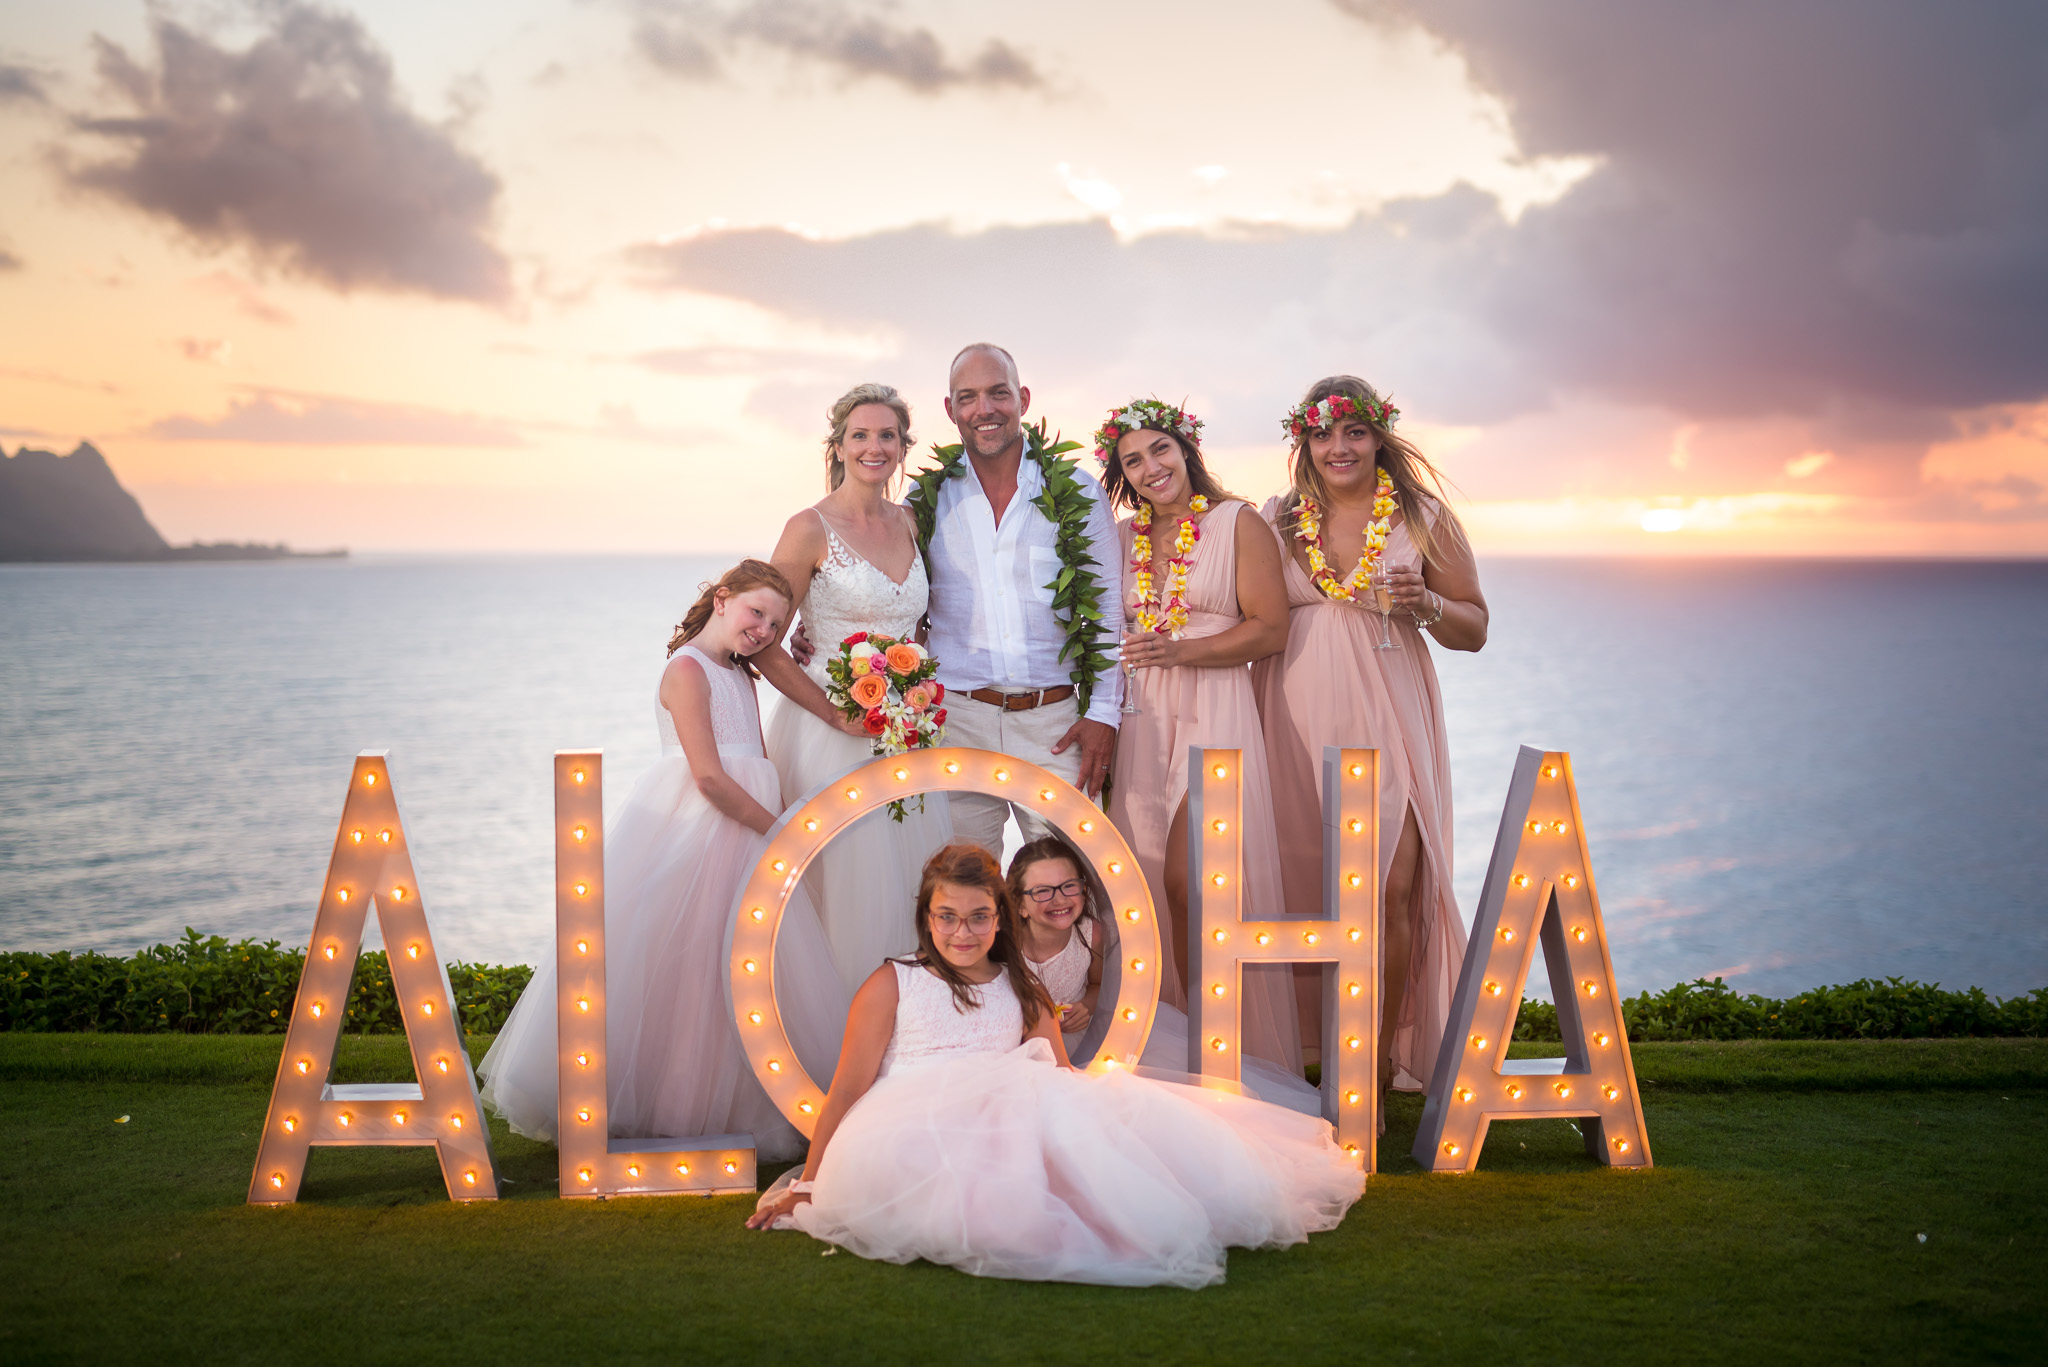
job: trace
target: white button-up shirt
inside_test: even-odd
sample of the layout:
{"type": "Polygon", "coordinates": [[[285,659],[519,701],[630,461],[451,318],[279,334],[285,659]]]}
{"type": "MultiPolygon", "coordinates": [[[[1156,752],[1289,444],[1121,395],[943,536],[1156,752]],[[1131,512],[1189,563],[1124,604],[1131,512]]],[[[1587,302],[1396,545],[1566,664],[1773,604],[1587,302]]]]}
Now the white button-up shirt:
{"type": "MultiPolygon", "coordinates": [[[[1044,475],[1027,453],[1020,463],[1017,489],[999,524],[970,456],[962,456],[963,470],[940,486],[930,546],[929,648],[939,663],[939,679],[950,692],[992,686],[1014,691],[1072,685],[1072,660],[1060,661],[1067,626],[1054,612],[1052,585],[1062,568],[1056,547],[1057,526],[1032,502],[1043,494],[1044,475]]],[[[1101,589],[1098,645],[1114,657],[1123,633],[1122,560],[1118,535],[1101,485],[1092,473],[1077,467],[1075,476],[1093,502],[1085,530],[1101,589]]],[[[1086,717],[1114,727],[1119,723],[1123,684],[1121,671],[1112,664],[1095,684],[1086,717]]]]}

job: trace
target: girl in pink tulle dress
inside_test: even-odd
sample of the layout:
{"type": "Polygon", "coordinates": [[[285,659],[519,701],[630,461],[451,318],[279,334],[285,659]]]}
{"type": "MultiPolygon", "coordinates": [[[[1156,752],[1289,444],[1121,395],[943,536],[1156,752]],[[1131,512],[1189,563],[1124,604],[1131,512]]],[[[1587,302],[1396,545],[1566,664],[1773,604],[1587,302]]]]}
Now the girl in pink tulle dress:
{"type": "Polygon", "coordinates": [[[1469,542],[1441,496],[1435,470],[1415,447],[1392,431],[1398,412],[1360,379],[1340,375],[1318,382],[1285,422],[1293,447],[1291,492],[1269,501],[1263,512],[1289,552],[1285,572],[1292,621],[1286,651],[1256,664],[1253,671],[1266,733],[1289,912],[1317,914],[1321,906],[1321,777],[1324,746],[1376,748],[1380,751],[1385,984],[1381,1074],[1383,1085],[1418,1090],[1430,1084],[1466,939],[1453,891],[1451,776],[1440,688],[1426,638],[1448,649],[1476,651],[1486,642],[1487,612],[1469,542]]]}
{"type": "Polygon", "coordinates": [[[793,1169],[761,1196],[751,1227],[796,1228],[869,1258],[905,1263],[922,1258],[983,1276],[1120,1285],[1206,1286],[1223,1280],[1227,1246],[1282,1247],[1336,1226],[1363,1190],[1363,1169],[1337,1147],[1327,1122],[1224,1091],[1146,1080],[1121,1069],[1086,1075],[1070,1069],[1049,999],[1022,961],[1011,894],[993,857],[976,845],[956,844],[940,850],[924,868],[915,914],[920,952],[880,967],[857,992],[837,1070],[801,1176],[793,1169]]]}

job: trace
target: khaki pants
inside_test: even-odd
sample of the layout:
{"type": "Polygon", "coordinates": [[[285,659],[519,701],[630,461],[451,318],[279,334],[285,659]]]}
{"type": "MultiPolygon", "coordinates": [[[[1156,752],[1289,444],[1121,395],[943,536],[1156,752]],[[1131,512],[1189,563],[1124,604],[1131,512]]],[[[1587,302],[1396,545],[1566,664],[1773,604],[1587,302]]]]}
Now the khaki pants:
{"type": "MultiPolygon", "coordinates": [[[[1080,775],[1080,747],[1078,741],[1056,756],[1050,750],[1079,718],[1075,698],[1027,710],[1007,711],[959,693],[948,693],[944,704],[948,710],[946,744],[993,751],[1036,764],[1076,786],[1080,775]]],[[[949,809],[956,840],[976,843],[1002,858],[1004,820],[1014,811],[1026,842],[1054,832],[1030,810],[991,796],[955,792],[949,797],[949,809]]]]}

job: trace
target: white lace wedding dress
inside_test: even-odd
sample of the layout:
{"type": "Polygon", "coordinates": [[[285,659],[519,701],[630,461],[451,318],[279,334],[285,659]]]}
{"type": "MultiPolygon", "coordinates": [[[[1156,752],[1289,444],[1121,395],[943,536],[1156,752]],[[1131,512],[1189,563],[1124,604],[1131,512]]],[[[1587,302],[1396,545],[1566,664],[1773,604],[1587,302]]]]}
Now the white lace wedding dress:
{"type": "MultiPolygon", "coordinates": [[[[663,753],[607,821],[605,836],[607,1088],[612,1136],[681,1138],[751,1132],[763,1162],[796,1158],[806,1143],[765,1094],[741,1048],[725,994],[723,941],[733,900],[765,848],[763,837],[714,808],[700,792],[668,711],[657,701],[656,722],[663,753]]],[[[522,1135],[553,1142],[557,1133],[556,976],[552,934],[530,982],[480,1066],[483,1100],[522,1135]]],[[[776,988],[782,1019],[802,1064],[816,1077],[830,1077],[850,1005],[805,897],[792,897],[776,939],[776,988]]],[[[709,681],[713,729],[723,770],[771,813],[782,809],[776,774],[765,756],[752,680],[685,644],[709,681]]]]}
{"type": "MultiPolygon", "coordinates": [[[[930,854],[952,838],[944,795],[930,794],[908,803],[904,820],[898,824],[886,811],[874,812],[834,839],[811,865],[804,880],[844,985],[850,994],[887,958],[915,950],[914,903],[923,864],[930,854]]],[[[813,578],[801,613],[816,651],[807,672],[822,687],[826,685],[825,664],[847,636],[863,631],[907,639],[926,611],[929,585],[922,555],[914,555],[910,571],[900,584],[850,548],[820,516],[827,538],[827,556],[813,578]]],[[[789,805],[874,758],[872,741],[837,730],[786,699],[780,700],[768,724],[766,746],[789,805]]]]}
{"type": "MultiPolygon", "coordinates": [[[[899,994],[894,1030],[875,1083],[847,1112],[817,1167],[812,1198],[784,1218],[788,1224],[865,1257],[905,1264],[921,1257],[981,1276],[1118,1285],[1207,1286],[1225,1279],[1225,1247],[1285,1247],[1337,1226],[1365,1186],[1362,1168],[1339,1149],[1328,1122],[1232,1093],[1153,1081],[1120,1069],[1089,1075],[1058,1068],[1044,1040],[1023,1038],[1022,1012],[1005,975],[978,989],[979,1007],[959,1010],[949,986],[922,965],[893,963],[899,994]]],[[[786,1176],[762,1200],[787,1188],[786,1176]]]]}

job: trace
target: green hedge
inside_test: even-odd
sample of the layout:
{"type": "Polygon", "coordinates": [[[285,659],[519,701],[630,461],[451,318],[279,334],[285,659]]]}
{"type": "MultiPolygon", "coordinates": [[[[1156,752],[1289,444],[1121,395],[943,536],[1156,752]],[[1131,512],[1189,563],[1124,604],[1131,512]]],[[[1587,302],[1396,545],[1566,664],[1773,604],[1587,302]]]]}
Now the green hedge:
{"type": "MultiPolygon", "coordinates": [[[[182,940],[122,958],[96,953],[0,953],[0,1030],[244,1034],[281,1033],[287,1024],[305,953],[274,941],[229,941],[187,930],[182,940]]],[[[1817,988],[1786,1000],[1739,994],[1717,977],[1622,1001],[1630,1041],[2048,1036],[2048,988],[2000,1001],[1975,988],[1958,992],[1896,978],[1817,988]]],[[[530,967],[448,964],[460,1022],[471,1033],[496,1033],[532,975],[530,967]]],[[[402,1029],[385,955],[380,951],[361,955],[347,1000],[346,1026],[357,1033],[395,1033],[402,1029]]],[[[1548,1002],[1524,1000],[1514,1033],[1516,1041],[1558,1041],[1555,1008],[1548,1002]]]]}
{"type": "MultiPolygon", "coordinates": [[[[1654,995],[1646,991],[1621,1003],[1630,1041],[1777,1039],[1791,1040],[2048,1036],[2048,987],[1999,1001],[1977,988],[1957,992],[1898,978],[1864,979],[1847,985],[1816,988],[1787,999],[1739,994],[1719,977],[1683,983],[1654,995]]],[[[1547,1002],[1524,1000],[1513,1038],[1528,1041],[1560,1041],[1555,1007],[1547,1002]]]]}
{"type": "MultiPolygon", "coordinates": [[[[288,1023],[306,951],[282,948],[277,940],[233,942],[188,929],[181,941],[144,950],[127,959],[98,953],[0,953],[0,1030],[221,1034],[282,1033],[288,1023]]],[[[530,967],[448,964],[460,1024],[470,1033],[496,1033],[532,974],[530,967]]],[[[393,1033],[402,1029],[385,953],[377,950],[360,956],[346,1006],[345,1027],[358,1033],[393,1033]]]]}

